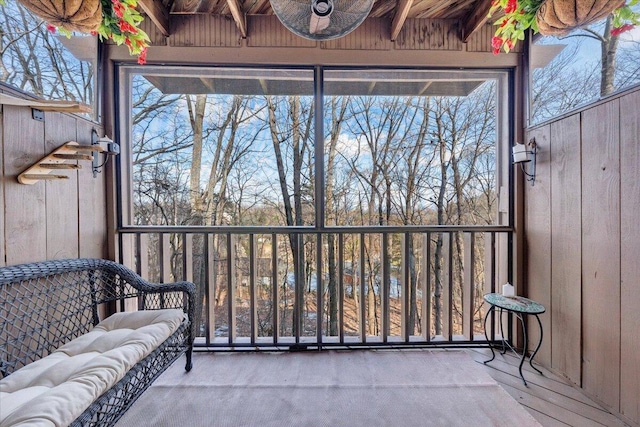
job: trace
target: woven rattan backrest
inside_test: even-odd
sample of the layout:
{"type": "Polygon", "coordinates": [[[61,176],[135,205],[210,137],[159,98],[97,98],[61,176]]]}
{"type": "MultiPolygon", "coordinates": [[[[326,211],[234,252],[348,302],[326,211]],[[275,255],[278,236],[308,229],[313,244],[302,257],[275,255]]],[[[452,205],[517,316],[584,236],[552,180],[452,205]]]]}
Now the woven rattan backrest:
{"type": "Polygon", "coordinates": [[[23,366],[47,355],[56,348],[90,330],[98,321],[98,306],[103,303],[115,300],[121,292],[117,288],[118,279],[116,273],[111,270],[111,263],[100,260],[65,260],[27,264],[0,269],[0,377],[4,377],[23,366]]]}

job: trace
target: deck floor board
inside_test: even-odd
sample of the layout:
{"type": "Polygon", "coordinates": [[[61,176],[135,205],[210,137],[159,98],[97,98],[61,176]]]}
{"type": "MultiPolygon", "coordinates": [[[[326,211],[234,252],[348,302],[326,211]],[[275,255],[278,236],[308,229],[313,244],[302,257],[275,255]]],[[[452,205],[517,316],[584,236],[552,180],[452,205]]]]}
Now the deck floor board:
{"type": "Polygon", "coordinates": [[[587,426],[625,426],[626,424],[572,385],[566,380],[539,366],[544,375],[539,374],[531,369],[526,362],[523,370],[528,386],[524,385],[518,373],[518,367],[520,359],[509,353],[502,355],[498,353],[493,361],[486,365],[482,363],[490,357],[490,350],[479,348],[470,350],[471,355],[478,363],[483,365],[490,376],[495,380],[539,422],[545,427],[568,426],[582,427],[587,426]]]}

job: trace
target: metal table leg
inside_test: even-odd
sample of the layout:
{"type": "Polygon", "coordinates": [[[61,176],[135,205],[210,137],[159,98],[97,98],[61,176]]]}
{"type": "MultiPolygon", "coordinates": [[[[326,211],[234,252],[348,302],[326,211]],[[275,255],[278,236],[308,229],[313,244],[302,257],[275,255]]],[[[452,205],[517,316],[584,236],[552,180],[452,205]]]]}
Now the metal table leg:
{"type": "Polygon", "coordinates": [[[484,323],[484,329],[485,339],[486,339],[490,349],[492,353],[492,357],[488,360],[483,362],[485,364],[494,360],[495,358],[495,353],[492,345],[487,334],[487,321],[491,313],[495,312],[495,306],[491,306],[487,312],[485,316],[484,323]]]}
{"type": "Polygon", "coordinates": [[[522,379],[525,386],[527,386],[527,383],[522,372],[522,367],[527,354],[528,343],[527,326],[523,316],[516,313],[516,315],[520,321],[523,331],[524,346],[523,348],[521,360],[519,366],[519,373],[522,379]]]}
{"type": "Polygon", "coordinates": [[[539,341],[535,349],[530,358],[529,363],[531,367],[542,375],[544,375],[541,371],[532,365],[533,360],[539,349],[540,349],[543,337],[543,329],[541,321],[538,316],[539,315],[535,314],[536,319],[538,323],[540,332],[540,336],[539,341]]]}

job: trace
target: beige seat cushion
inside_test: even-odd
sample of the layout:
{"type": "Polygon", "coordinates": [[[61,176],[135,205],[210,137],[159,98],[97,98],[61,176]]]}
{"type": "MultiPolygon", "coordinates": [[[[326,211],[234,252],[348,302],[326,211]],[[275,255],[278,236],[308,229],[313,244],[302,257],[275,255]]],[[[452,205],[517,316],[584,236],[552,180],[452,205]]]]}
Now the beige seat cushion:
{"type": "Polygon", "coordinates": [[[0,381],[0,427],[11,426],[67,426],[74,420],[97,398],[122,378],[130,368],[149,354],[179,328],[186,315],[181,310],[168,309],[114,314],[101,322],[92,330],[56,350],[46,357],[22,368],[0,381]]]}

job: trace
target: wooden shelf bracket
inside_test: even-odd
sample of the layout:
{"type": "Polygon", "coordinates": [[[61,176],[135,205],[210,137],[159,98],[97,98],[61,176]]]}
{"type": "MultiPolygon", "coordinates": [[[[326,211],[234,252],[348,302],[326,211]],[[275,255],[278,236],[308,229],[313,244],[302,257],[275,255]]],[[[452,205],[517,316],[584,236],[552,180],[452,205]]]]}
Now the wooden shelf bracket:
{"type": "Polygon", "coordinates": [[[81,145],[77,142],[73,141],[69,141],[52,152],[27,169],[18,176],[18,180],[21,184],[32,185],[42,180],[68,179],[68,176],[61,174],[61,171],[68,170],[76,170],[82,167],[76,163],[78,160],[85,161],[93,161],[94,153],[103,152],[104,148],[99,145],[81,145]]]}

